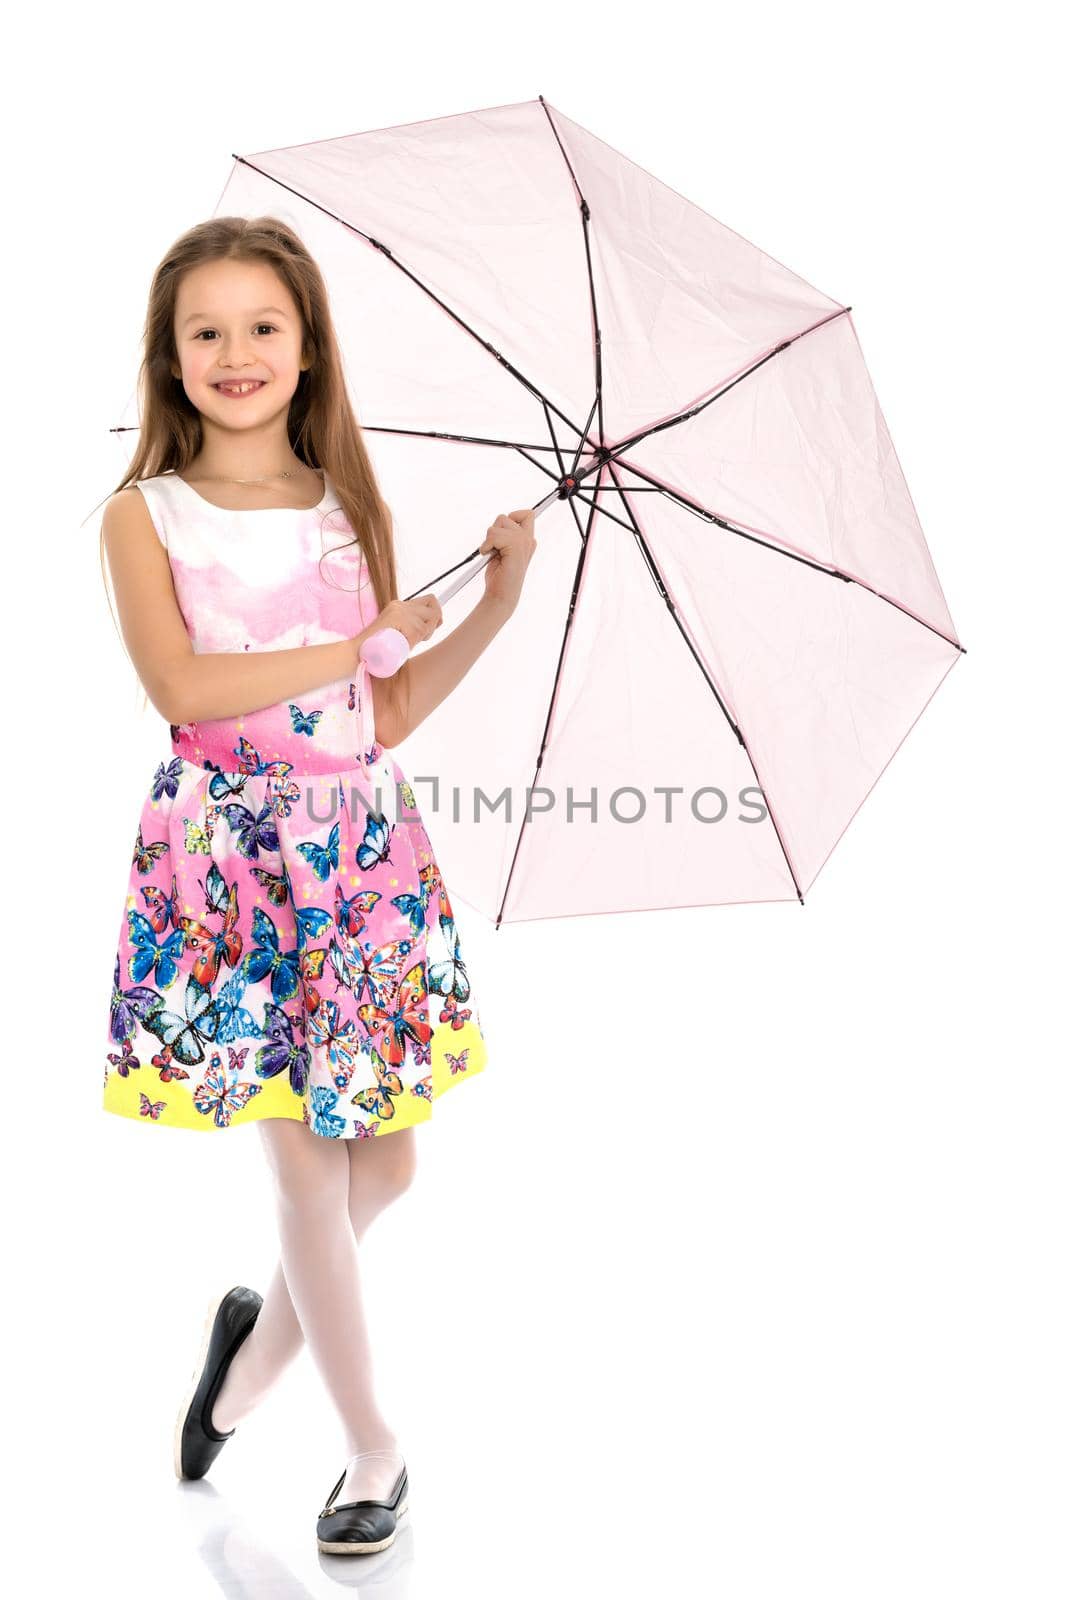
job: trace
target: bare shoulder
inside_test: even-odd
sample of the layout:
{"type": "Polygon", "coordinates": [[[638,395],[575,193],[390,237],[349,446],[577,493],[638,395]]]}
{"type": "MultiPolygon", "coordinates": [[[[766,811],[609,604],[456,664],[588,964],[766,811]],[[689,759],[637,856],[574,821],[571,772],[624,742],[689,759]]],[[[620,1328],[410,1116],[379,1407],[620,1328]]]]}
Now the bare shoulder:
{"type": "Polygon", "coordinates": [[[115,492],[105,503],[102,516],[101,532],[109,551],[118,548],[129,549],[144,545],[160,547],[164,541],[155,526],[146,498],[136,485],[129,485],[115,492]]]}
{"type": "Polygon", "coordinates": [[[126,524],[137,521],[150,521],[147,505],[144,496],[134,483],[117,491],[109,497],[104,506],[104,518],[112,524],[126,524]]]}

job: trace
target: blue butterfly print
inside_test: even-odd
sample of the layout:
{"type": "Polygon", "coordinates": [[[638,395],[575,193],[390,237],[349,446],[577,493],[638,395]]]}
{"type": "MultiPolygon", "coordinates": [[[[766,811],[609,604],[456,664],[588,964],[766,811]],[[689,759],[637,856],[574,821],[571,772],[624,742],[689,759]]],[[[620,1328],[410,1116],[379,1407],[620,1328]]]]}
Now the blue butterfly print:
{"type": "Polygon", "coordinates": [[[176,796],[180,777],[184,767],[184,763],[181,757],[174,757],[165,768],[161,761],[153,778],[152,789],[152,798],[157,802],[165,792],[171,800],[176,796]]]}
{"type": "Polygon", "coordinates": [[[323,1086],[312,1086],[310,1093],[310,1103],[309,1108],[314,1133],[328,1137],[343,1137],[346,1121],[345,1117],[335,1114],[333,1109],[338,1103],[339,1098],[336,1090],[323,1086]]]}
{"type": "Polygon", "coordinates": [[[218,1042],[228,1044],[245,1037],[263,1038],[263,1031],[252,1014],[242,1004],[248,981],[242,966],[236,970],[218,991],[215,997],[219,1020],[216,1035],[218,1042]]]}
{"type": "Polygon", "coordinates": [[[391,835],[390,825],[386,818],[367,814],[363,841],[357,846],[356,857],[360,869],[371,868],[389,860],[389,847],[391,835]]]}
{"type": "Polygon", "coordinates": [[[270,1041],[256,1050],[255,1071],[260,1078],[271,1078],[286,1070],[289,1074],[291,1088],[296,1095],[302,1096],[306,1087],[310,1064],[310,1052],[306,1044],[297,1045],[294,1040],[292,1020],[282,1007],[265,1002],[263,1035],[270,1041]]]}
{"type": "Polygon", "coordinates": [[[430,963],[428,969],[428,991],[447,997],[452,997],[460,1006],[470,998],[470,985],[468,975],[461,956],[460,944],[453,919],[443,919],[439,926],[451,953],[443,960],[430,963]]]}
{"type": "Polygon", "coordinates": [[[144,1026],[161,1040],[183,1064],[197,1063],[204,1058],[204,1043],[214,1041],[218,1023],[217,1003],[212,998],[209,990],[190,976],[187,982],[184,998],[185,1016],[159,1008],[146,1018],[144,1026]]]}
{"type": "Polygon", "coordinates": [[[274,1000],[284,1002],[295,994],[299,985],[299,956],[297,950],[283,952],[279,949],[277,928],[271,918],[258,906],[253,909],[253,939],[258,947],[244,957],[242,970],[250,981],[257,982],[270,974],[272,996],[274,1000]]]}
{"type": "Polygon", "coordinates": [[[404,915],[410,919],[412,930],[417,936],[426,930],[429,904],[434,886],[428,879],[422,883],[419,895],[405,893],[392,898],[391,903],[404,915]]]}
{"type": "Polygon", "coordinates": [[[129,976],[135,984],[140,984],[154,969],[157,974],[157,982],[160,988],[168,988],[178,975],[178,959],[184,952],[185,936],[181,929],[175,929],[160,944],[151,924],[143,914],[131,908],[127,910],[127,917],[130,941],[135,947],[128,961],[129,976]]]}
{"type": "Polygon", "coordinates": [[[222,813],[234,834],[239,853],[247,859],[257,859],[261,846],[265,851],[276,853],[280,847],[272,807],[265,802],[256,816],[243,803],[232,801],[222,807],[222,813]]]}
{"type": "Polygon", "coordinates": [[[204,768],[213,772],[208,787],[211,798],[216,801],[243,793],[248,780],[248,774],[224,770],[209,759],[205,757],[204,768]]]}
{"type": "Polygon", "coordinates": [[[289,709],[294,733],[313,736],[318,722],[324,713],[321,709],[304,713],[296,704],[289,703],[289,709]]]}
{"type": "Polygon", "coordinates": [[[323,929],[332,925],[332,919],[329,913],[319,907],[294,908],[297,930],[297,950],[301,952],[309,941],[316,939],[323,929]]]}
{"type": "Polygon", "coordinates": [[[138,1021],[143,1021],[147,1015],[162,1004],[161,996],[151,987],[139,986],[126,990],[120,989],[120,960],[116,954],[110,1010],[110,1036],[112,1040],[121,1043],[133,1037],[138,1021]]]}
{"type": "Polygon", "coordinates": [[[229,901],[230,888],[216,862],[212,861],[205,880],[198,880],[204,895],[206,913],[224,915],[229,901]]]}
{"type": "Polygon", "coordinates": [[[331,829],[326,847],[314,842],[304,842],[297,845],[298,851],[307,861],[318,879],[324,882],[329,876],[331,870],[337,870],[339,862],[340,826],[339,820],[331,829]]]}

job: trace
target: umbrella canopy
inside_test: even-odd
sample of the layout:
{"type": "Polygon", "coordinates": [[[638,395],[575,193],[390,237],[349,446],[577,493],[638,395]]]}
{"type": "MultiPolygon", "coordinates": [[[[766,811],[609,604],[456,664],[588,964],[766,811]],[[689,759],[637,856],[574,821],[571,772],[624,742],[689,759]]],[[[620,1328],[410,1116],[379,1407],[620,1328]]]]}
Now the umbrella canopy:
{"type": "Polygon", "coordinates": [[[849,311],[541,99],[238,157],[216,213],[281,216],[304,238],[326,275],[354,404],[395,522],[401,593],[447,592],[446,629],[477,604],[482,583],[436,582],[472,558],[497,512],[537,504],[537,544],[518,609],[455,690],[400,750],[450,885],[497,922],[599,912],[803,898],[856,812],[962,650],[857,340],[849,311]]]}

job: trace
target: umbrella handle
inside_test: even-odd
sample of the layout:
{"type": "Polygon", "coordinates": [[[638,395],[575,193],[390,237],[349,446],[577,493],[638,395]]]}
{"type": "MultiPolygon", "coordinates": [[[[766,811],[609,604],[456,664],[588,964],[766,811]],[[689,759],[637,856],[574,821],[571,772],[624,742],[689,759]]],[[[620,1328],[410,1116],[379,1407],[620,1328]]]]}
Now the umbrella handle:
{"type": "MultiPolygon", "coordinates": [[[[465,561],[474,563],[468,571],[459,573],[441,586],[436,580],[432,580],[405,598],[412,599],[428,591],[433,593],[442,607],[494,559],[495,552],[482,553],[476,549],[465,561]]],[[[561,497],[558,490],[554,488],[533,507],[534,519],[550,503],[561,497]]]]}

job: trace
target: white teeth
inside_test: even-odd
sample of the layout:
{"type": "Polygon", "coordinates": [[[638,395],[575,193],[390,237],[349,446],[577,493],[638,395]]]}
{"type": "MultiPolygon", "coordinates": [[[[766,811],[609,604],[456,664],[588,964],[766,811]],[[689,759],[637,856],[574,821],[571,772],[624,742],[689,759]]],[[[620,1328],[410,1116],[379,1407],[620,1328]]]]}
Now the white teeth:
{"type": "Polygon", "coordinates": [[[231,383],[222,383],[217,386],[225,391],[241,394],[248,393],[251,389],[262,386],[256,381],[237,384],[231,383]]]}

